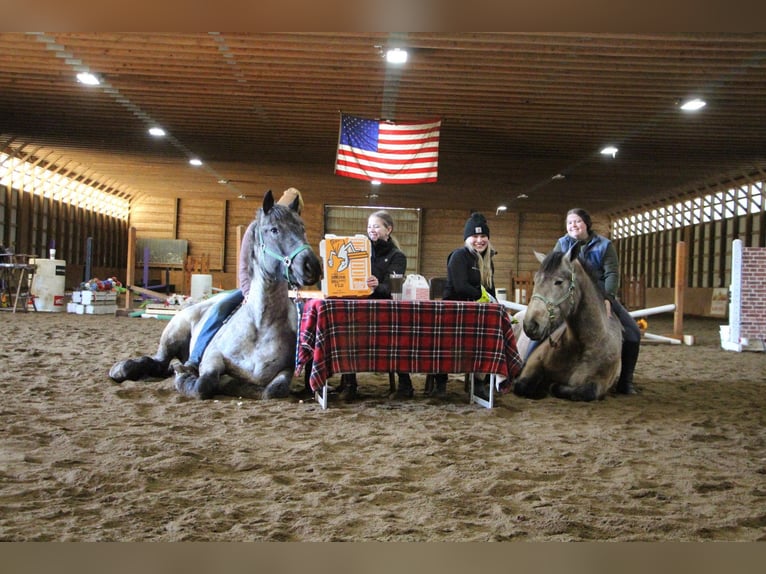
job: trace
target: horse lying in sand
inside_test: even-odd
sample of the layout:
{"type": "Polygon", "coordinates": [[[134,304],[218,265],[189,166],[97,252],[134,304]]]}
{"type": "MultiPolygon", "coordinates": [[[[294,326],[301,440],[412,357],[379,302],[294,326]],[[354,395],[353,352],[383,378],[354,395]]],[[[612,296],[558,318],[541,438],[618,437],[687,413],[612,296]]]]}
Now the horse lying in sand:
{"type": "Polygon", "coordinates": [[[607,314],[604,294],[590,273],[578,258],[579,245],[575,245],[568,253],[552,252],[545,257],[536,252],[541,265],[534,278],[534,288],[528,307],[523,313],[523,329],[525,336],[540,342],[528,358],[519,377],[514,383],[513,390],[516,395],[539,400],[551,393],[554,397],[584,401],[601,400],[618,379],[621,367],[622,327],[617,315],[607,314]]]}
{"type": "MultiPolygon", "coordinates": [[[[276,204],[270,190],[257,214],[255,224],[249,228],[254,235],[248,268],[252,281],[247,299],[224,323],[206,348],[197,373],[178,371],[175,376],[175,387],[182,394],[207,400],[218,394],[247,397],[275,398],[288,396],[294,370],[294,358],[298,324],[297,310],[288,295],[288,287],[312,285],[322,278],[322,263],[306,242],[304,223],[297,212],[297,203],[287,207],[276,204]]],[[[215,302],[215,297],[187,306],[174,316],[162,333],[158,349],[155,355],[120,361],[111,368],[109,375],[116,382],[146,378],[166,378],[172,375],[171,360],[186,361],[208,311],[215,302]]]]}

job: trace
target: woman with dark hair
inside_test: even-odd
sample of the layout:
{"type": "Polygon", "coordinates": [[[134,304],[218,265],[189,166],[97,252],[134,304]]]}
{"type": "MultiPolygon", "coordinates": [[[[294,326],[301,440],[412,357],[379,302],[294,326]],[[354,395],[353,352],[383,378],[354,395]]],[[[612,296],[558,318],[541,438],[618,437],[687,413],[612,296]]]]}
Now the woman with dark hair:
{"type": "Polygon", "coordinates": [[[633,394],[637,392],[633,384],[633,376],[640,349],[641,332],[636,322],[619,302],[617,296],[619,285],[619,261],[615,247],[609,239],[594,232],[592,228],[592,221],[588,212],[580,208],[573,208],[568,211],[566,221],[567,234],[561,237],[557,242],[554,251],[566,252],[577,243],[581,244],[579,258],[585,261],[596,274],[606,297],[607,311],[616,314],[623,326],[622,369],[616,388],[617,392],[623,394],[633,394]]]}

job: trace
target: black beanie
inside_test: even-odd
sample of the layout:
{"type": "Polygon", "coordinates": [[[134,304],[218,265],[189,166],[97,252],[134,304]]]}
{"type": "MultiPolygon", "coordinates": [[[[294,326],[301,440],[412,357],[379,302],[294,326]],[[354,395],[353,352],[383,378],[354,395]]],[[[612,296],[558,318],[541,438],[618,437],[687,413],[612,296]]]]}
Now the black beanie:
{"type": "Polygon", "coordinates": [[[473,235],[482,235],[490,236],[490,230],[486,219],[481,213],[473,213],[466,222],[464,229],[464,240],[473,235]]]}

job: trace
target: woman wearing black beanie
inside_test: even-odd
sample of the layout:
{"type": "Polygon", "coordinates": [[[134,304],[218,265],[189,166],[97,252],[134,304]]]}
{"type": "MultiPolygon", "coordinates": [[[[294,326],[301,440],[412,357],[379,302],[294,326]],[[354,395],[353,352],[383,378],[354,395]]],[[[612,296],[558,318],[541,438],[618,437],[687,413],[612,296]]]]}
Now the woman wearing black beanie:
{"type": "MultiPolygon", "coordinates": [[[[466,222],[464,228],[464,245],[451,253],[447,260],[447,281],[443,296],[444,300],[475,301],[487,302],[495,300],[494,269],[493,257],[495,253],[490,242],[490,229],[486,219],[481,213],[473,213],[466,222]]],[[[448,375],[444,373],[435,374],[435,394],[439,396],[445,395],[448,375]]]]}

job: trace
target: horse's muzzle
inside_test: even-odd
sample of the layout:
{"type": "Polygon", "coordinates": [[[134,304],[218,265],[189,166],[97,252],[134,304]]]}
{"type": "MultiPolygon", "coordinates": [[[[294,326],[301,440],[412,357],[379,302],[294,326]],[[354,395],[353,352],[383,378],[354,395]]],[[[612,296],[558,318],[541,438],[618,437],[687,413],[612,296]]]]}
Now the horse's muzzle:
{"type": "Polygon", "coordinates": [[[534,318],[527,315],[524,319],[523,324],[524,333],[532,340],[538,341],[546,338],[550,332],[548,321],[542,322],[539,321],[534,318]]]}
{"type": "Polygon", "coordinates": [[[322,279],[323,273],[321,260],[317,256],[312,250],[308,249],[299,255],[293,263],[292,269],[295,281],[300,286],[306,286],[315,284],[322,279]]]}

